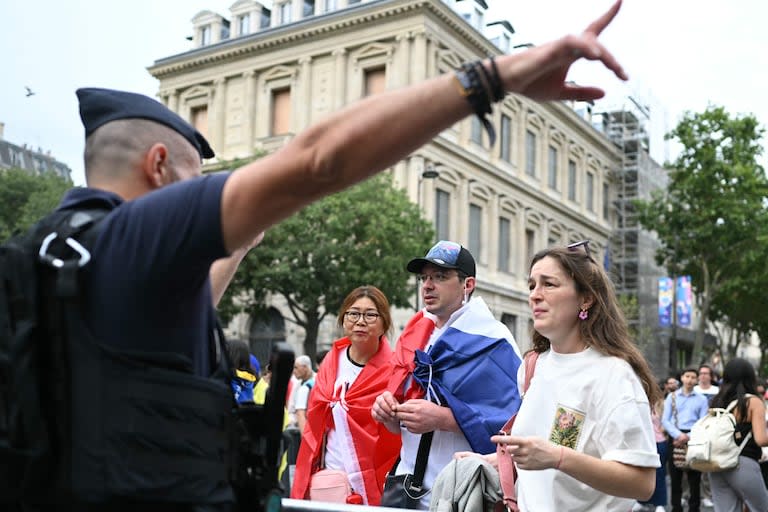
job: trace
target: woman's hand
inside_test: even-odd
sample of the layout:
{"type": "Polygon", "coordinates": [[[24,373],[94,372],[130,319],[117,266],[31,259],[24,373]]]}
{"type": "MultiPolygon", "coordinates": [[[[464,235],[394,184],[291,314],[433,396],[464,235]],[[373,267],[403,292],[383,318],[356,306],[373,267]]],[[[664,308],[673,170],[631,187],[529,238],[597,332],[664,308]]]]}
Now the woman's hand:
{"type": "Polygon", "coordinates": [[[537,437],[522,437],[507,435],[497,435],[491,437],[491,441],[502,446],[502,452],[512,457],[513,460],[520,469],[531,470],[538,470],[556,468],[561,460],[561,452],[564,448],[548,441],[537,437]]]}

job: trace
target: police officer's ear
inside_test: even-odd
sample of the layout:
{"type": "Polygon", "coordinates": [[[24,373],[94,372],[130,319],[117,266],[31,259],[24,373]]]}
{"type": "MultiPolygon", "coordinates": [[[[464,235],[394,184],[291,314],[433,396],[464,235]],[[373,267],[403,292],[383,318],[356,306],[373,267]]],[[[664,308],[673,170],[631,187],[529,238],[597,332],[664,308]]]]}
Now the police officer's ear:
{"type": "Polygon", "coordinates": [[[174,181],[172,172],[169,161],[169,152],[167,146],[162,143],[154,143],[147,151],[144,156],[142,164],[143,170],[146,178],[152,188],[159,188],[174,181]]]}

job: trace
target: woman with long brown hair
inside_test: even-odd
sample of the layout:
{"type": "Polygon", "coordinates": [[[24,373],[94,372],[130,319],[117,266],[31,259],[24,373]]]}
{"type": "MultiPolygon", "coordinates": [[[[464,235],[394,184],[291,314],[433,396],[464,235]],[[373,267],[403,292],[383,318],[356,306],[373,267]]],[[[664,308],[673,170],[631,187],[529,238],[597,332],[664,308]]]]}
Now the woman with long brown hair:
{"type": "Polygon", "coordinates": [[[613,287],[605,271],[590,255],[588,241],[565,247],[547,249],[534,255],[529,272],[529,303],[533,316],[533,349],[539,356],[530,369],[521,364],[520,383],[525,371],[534,372],[530,387],[524,395],[511,435],[493,436],[492,441],[503,444],[517,466],[519,503],[521,511],[628,511],[636,499],[648,499],[655,487],[655,468],[659,466],[649,403],[655,403],[660,394],[647,363],[631,339],[613,287]]]}

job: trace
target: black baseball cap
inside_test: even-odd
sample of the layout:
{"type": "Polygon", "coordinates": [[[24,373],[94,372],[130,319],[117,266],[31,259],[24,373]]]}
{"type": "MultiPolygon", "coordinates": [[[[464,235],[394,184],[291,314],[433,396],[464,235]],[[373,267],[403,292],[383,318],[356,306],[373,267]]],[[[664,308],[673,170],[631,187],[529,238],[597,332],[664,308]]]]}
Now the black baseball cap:
{"type": "Polygon", "coordinates": [[[420,273],[426,264],[430,263],[441,268],[458,270],[469,276],[476,277],[476,264],[474,258],[468,250],[456,242],[448,241],[443,240],[434,245],[423,258],[416,258],[410,261],[407,265],[407,270],[412,273],[420,273]]]}
{"type": "Polygon", "coordinates": [[[98,128],[107,123],[122,119],[145,119],[162,124],[172,129],[184,137],[198,152],[202,158],[213,158],[215,154],[205,137],[186,121],[158,101],[143,95],[129,92],[99,88],[80,88],[76,92],[79,102],[80,116],[84,126],[86,139],[98,128]]]}

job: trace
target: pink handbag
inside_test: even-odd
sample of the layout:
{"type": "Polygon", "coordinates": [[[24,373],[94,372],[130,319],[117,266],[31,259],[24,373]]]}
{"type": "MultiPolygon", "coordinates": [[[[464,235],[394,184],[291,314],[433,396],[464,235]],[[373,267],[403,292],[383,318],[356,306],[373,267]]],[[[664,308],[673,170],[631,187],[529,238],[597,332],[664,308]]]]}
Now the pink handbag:
{"type": "MultiPolygon", "coordinates": [[[[516,469],[511,457],[507,455],[503,445],[498,444],[496,449],[497,455],[497,462],[503,498],[503,502],[497,504],[496,511],[505,510],[515,512],[519,511],[515,486],[517,475],[516,469]]],[[[527,391],[530,385],[535,369],[536,361],[540,353],[532,351],[526,354],[523,362],[525,370],[525,378],[523,392],[527,391]]],[[[505,435],[509,435],[516,418],[516,413],[505,423],[500,432],[505,435]]]]}
{"type": "Polygon", "coordinates": [[[339,503],[347,503],[347,498],[353,493],[346,472],[341,470],[323,469],[312,475],[310,482],[309,494],[310,500],[317,501],[339,503]]]}

